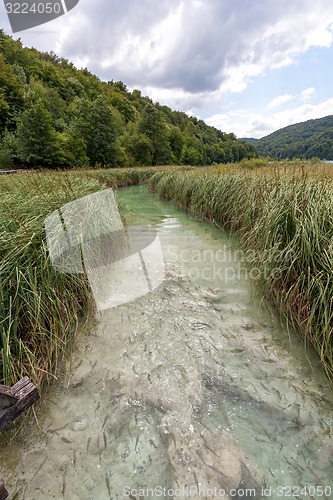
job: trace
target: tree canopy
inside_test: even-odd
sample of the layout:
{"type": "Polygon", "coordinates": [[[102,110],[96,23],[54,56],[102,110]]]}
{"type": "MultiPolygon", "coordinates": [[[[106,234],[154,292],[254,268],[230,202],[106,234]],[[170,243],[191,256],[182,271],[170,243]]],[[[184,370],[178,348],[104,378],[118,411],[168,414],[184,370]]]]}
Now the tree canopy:
{"type": "Polygon", "coordinates": [[[127,85],[120,81],[103,82],[86,69],[78,69],[69,61],[54,54],[40,52],[35,49],[24,48],[20,40],[16,41],[0,30],[0,168],[68,168],[86,166],[112,167],[116,166],[182,164],[200,165],[231,162],[258,156],[256,148],[246,142],[237,140],[234,134],[226,134],[202,121],[154,102],[148,97],[143,96],[139,90],[128,91],[127,85]]]}

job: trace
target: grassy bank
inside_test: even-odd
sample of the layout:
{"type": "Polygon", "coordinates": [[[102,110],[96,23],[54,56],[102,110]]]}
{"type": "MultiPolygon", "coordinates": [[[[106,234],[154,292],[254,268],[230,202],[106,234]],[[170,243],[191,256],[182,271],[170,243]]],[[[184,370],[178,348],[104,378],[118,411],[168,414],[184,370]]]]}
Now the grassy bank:
{"type": "Polygon", "coordinates": [[[69,202],[105,188],[111,187],[137,184],[147,179],[157,171],[151,168],[141,169],[84,170],[63,173],[49,172],[22,175],[0,176],[1,201],[0,205],[0,381],[10,385],[26,374],[39,383],[46,381],[56,372],[59,361],[71,342],[80,323],[94,307],[89,285],[83,274],[62,274],[55,271],[51,265],[45,241],[44,221],[49,214],[69,202]]]}
{"type": "Polygon", "coordinates": [[[175,173],[157,173],[151,180],[152,189],[165,199],[174,201],[183,208],[221,227],[227,227],[242,233],[245,248],[252,250],[247,259],[250,266],[257,269],[266,293],[304,336],[306,340],[314,345],[327,369],[333,371],[333,199],[332,166],[310,162],[268,163],[258,160],[239,165],[212,169],[198,169],[175,173]]]}

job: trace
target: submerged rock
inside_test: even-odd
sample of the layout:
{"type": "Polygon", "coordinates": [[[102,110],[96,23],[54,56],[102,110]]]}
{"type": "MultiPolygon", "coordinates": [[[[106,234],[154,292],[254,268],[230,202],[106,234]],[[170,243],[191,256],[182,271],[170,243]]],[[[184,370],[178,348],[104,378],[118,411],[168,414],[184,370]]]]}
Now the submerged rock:
{"type": "Polygon", "coordinates": [[[84,381],[90,374],[92,370],[92,368],[91,364],[88,359],[84,359],[76,369],[71,379],[71,386],[76,387],[78,387],[82,385],[84,381]]]}

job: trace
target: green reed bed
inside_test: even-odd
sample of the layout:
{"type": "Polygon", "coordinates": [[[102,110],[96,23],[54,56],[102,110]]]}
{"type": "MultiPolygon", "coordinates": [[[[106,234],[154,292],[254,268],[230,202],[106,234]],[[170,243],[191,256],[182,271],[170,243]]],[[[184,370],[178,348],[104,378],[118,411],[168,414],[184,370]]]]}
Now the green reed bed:
{"type": "Polygon", "coordinates": [[[0,380],[9,385],[25,374],[40,382],[48,373],[54,373],[58,360],[68,343],[78,323],[78,315],[88,307],[89,289],[84,276],[57,273],[51,266],[45,242],[44,221],[49,214],[71,200],[91,193],[101,188],[99,182],[89,178],[84,179],[62,174],[46,173],[0,177],[1,197],[0,206],[0,380]]]}
{"type": "Polygon", "coordinates": [[[151,169],[114,169],[110,170],[86,170],[67,173],[48,172],[0,177],[0,373],[0,381],[9,385],[16,382],[20,377],[27,375],[39,383],[49,380],[57,371],[59,361],[73,339],[76,331],[83,318],[88,316],[94,306],[88,282],[84,274],[65,274],[57,272],[51,265],[46,245],[44,225],[46,217],[66,203],[111,186],[135,184],[142,182],[154,173],[151,169]]]}
{"type": "Polygon", "coordinates": [[[313,173],[314,164],[297,162],[275,166],[276,164],[255,170],[247,169],[245,164],[238,169],[234,166],[174,173],[157,173],[151,180],[152,189],[165,199],[174,201],[187,210],[222,227],[242,232],[245,249],[251,249],[246,260],[262,283],[268,296],[272,298],[277,306],[315,347],[328,370],[333,371],[333,188],[332,173],[326,165],[318,166],[317,175],[313,173]],[[319,175],[322,168],[323,175],[319,175]]]}
{"type": "Polygon", "coordinates": [[[173,171],[174,167],[137,167],[133,168],[105,169],[76,170],[76,174],[84,177],[88,176],[97,180],[107,187],[128,187],[128,186],[141,184],[147,182],[155,173],[167,170],[173,171]]]}

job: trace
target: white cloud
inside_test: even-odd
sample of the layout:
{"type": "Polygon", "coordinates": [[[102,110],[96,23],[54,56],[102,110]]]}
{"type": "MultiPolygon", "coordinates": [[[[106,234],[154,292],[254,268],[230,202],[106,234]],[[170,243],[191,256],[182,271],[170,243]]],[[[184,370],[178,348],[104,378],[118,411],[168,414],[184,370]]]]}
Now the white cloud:
{"type": "Polygon", "coordinates": [[[237,109],[230,112],[220,114],[216,114],[205,120],[208,124],[217,128],[227,133],[233,132],[238,137],[251,137],[258,138],[268,134],[275,129],[273,119],[265,117],[255,113],[240,109],[237,109]]]}
{"type": "Polygon", "coordinates": [[[292,100],[293,99],[293,95],[291,94],[283,94],[285,95],[278,96],[271,101],[268,105],[269,108],[277,107],[283,104],[292,100]]]}
{"type": "Polygon", "coordinates": [[[253,76],[262,74],[269,69],[287,66],[296,61],[298,56],[312,46],[328,47],[332,43],[333,5],[332,0],[303,0],[301,9],[299,0],[235,0],[231,2],[191,0],[133,0],[80,0],[78,6],[65,16],[44,26],[39,30],[49,30],[49,37],[33,29],[19,34],[25,43],[34,45],[43,50],[53,50],[70,60],[87,62],[88,68],[107,80],[122,80],[130,86],[142,88],[147,86],[168,89],[181,89],[185,92],[196,93],[221,91],[226,92],[243,92],[253,76]]]}
{"type": "Polygon", "coordinates": [[[155,102],[160,102],[161,104],[165,104],[175,110],[183,111],[189,114],[193,114],[194,110],[203,110],[208,111],[222,105],[221,104],[221,96],[219,92],[202,92],[194,94],[189,92],[187,92],[180,88],[178,89],[163,89],[149,86],[141,89],[144,96],[147,95],[155,102]]]}
{"type": "Polygon", "coordinates": [[[315,93],[316,89],[314,87],[310,87],[305,89],[301,92],[300,99],[305,102],[311,100],[315,93]]]}
{"type": "Polygon", "coordinates": [[[292,124],[312,119],[319,118],[333,114],[333,98],[330,98],[318,104],[310,104],[306,103],[271,115],[272,116],[265,116],[244,110],[239,109],[223,114],[217,114],[205,120],[208,124],[216,127],[226,132],[234,132],[239,137],[252,137],[259,138],[267,135],[279,129],[292,124]]]}

